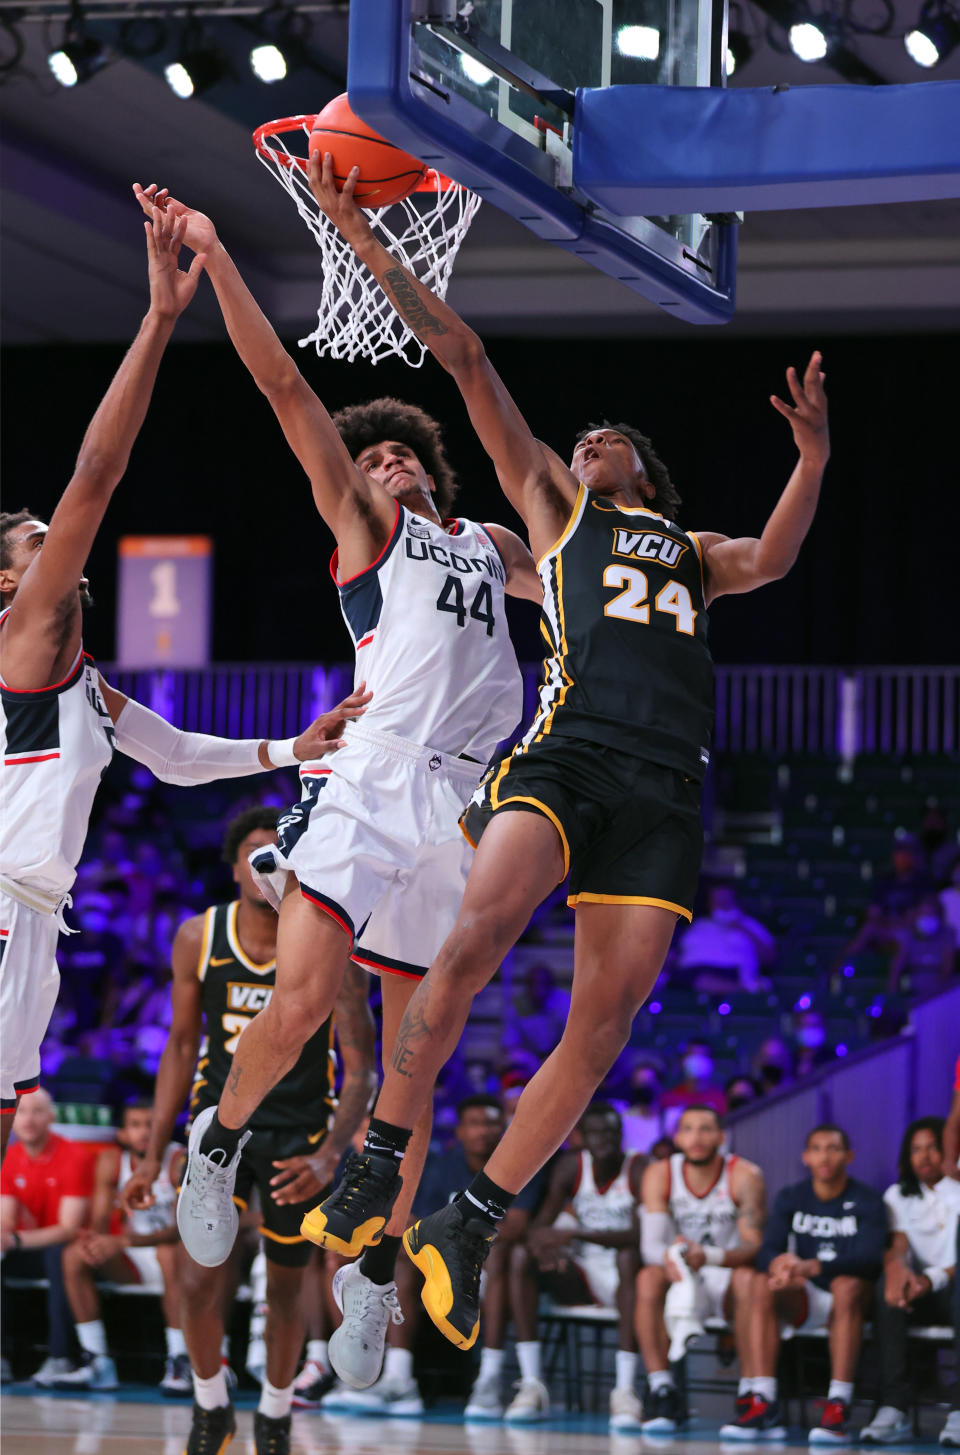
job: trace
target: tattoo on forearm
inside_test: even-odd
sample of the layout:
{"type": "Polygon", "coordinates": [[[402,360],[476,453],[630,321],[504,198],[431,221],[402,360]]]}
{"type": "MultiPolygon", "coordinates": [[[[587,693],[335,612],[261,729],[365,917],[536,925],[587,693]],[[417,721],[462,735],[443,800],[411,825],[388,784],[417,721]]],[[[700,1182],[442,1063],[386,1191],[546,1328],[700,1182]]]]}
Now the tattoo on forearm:
{"type": "Polygon", "coordinates": [[[401,268],[392,268],[384,276],[384,286],[391,295],[398,311],[403,316],[417,335],[430,334],[442,335],[449,331],[446,325],[436,316],[431,314],[416,288],[401,268]]]}
{"type": "Polygon", "coordinates": [[[409,1079],[413,1077],[413,1069],[406,1069],[414,1056],[417,1042],[432,1038],[432,1032],[421,1009],[417,1008],[411,1003],[401,1021],[391,1061],[392,1067],[401,1075],[409,1079]]]}
{"type": "Polygon", "coordinates": [[[234,1060],[231,1066],[227,1081],[227,1089],[233,1094],[239,1094],[239,1084],[242,1074],[242,1067],[234,1060]]]}

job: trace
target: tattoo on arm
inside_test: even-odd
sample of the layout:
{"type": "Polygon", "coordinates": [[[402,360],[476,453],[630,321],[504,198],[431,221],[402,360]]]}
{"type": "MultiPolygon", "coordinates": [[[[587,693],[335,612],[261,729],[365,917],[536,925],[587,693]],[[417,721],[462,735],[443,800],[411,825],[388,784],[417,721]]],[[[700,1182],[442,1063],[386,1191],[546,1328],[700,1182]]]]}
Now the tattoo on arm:
{"type": "Polygon", "coordinates": [[[384,285],[391,295],[397,309],[418,335],[429,334],[441,335],[448,332],[447,326],[436,316],[430,313],[428,308],[417,289],[402,268],[391,268],[384,276],[384,285]]]}
{"type": "Polygon", "coordinates": [[[765,1185],[761,1178],[755,1175],[749,1179],[744,1189],[741,1215],[747,1227],[758,1236],[762,1233],[766,1220],[766,1206],[765,1185]]]}
{"type": "Polygon", "coordinates": [[[242,1067],[234,1059],[227,1080],[227,1086],[229,1091],[234,1094],[238,1094],[239,1083],[242,1075],[242,1067]]]}
{"type": "Polygon", "coordinates": [[[415,1071],[407,1068],[416,1053],[416,1043],[432,1038],[432,1032],[421,1009],[415,1007],[412,1000],[401,1021],[392,1057],[392,1067],[402,1076],[412,1079],[415,1071]]]}

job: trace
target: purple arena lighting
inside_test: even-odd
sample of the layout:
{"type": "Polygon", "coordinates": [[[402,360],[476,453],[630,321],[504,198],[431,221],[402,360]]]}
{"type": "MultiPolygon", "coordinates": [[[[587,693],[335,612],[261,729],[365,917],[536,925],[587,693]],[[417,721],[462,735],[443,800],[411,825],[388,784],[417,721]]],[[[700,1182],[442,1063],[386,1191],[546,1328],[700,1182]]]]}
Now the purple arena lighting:
{"type": "Polygon", "coordinates": [[[659,1001],[654,1001],[649,1004],[648,1010],[651,1015],[656,1015],[662,1013],[662,1005],[659,1001]]]}
{"type": "Polygon", "coordinates": [[[718,1005],[718,1014],[722,1016],[730,1015],[731,1011],[731,1007],[729,1003],[723,1002],[718,1005]]]}

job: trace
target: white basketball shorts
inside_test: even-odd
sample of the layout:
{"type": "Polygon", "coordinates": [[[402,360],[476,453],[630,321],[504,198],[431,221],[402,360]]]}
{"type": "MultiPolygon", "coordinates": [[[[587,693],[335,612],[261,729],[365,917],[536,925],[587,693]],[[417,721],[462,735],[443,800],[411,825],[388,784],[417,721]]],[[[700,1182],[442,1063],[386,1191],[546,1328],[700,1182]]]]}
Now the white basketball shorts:
{"type": "Polygon", "coordinates": [[[822,1330],[829,1326],[833,1305],[833,1295],[829,1290],[825,1290],[808,1280],[804,1285],[804,1292],[806,1300],[806,1314],[801,1323],[791,1323],[781,1324],[781,1328],[785,1336],[801,1332],[806,1333],[822,1330]]]}
{"type": "Polygon", "coordinates": [[[138,1275],[137,1282],[141,1286],[161,1295],[164,1290],[163,1276],[155,1245],[124,1248],[123,1256],[134,1268],[138,1275]]]}
{"type": "Polygon", "coordinates": [[[268,900],[279,908],[289,873],[294,873],[304,897],[332,916],[350,936],[352,959],[371,971],[421,978],[454,925],[473,854],[460,829],[458,821],[486,766],[458,758],[353,724],[346,729],[347,745],[325,759],[301,766],[302,801],[280,818],[277,847],[260,848],[250,857],[255,879],[268,900]]]}
{"type": "Polygon", "coordinates": [[[4,1114],[14,1114],[18,1096],[36,1089],[40,1073],[40,1048],[56,1003],[60,981],[56,958],[56,950],[60,929],[56,916],[33,910],[0,890],[0,1110],[4,1114]]]}

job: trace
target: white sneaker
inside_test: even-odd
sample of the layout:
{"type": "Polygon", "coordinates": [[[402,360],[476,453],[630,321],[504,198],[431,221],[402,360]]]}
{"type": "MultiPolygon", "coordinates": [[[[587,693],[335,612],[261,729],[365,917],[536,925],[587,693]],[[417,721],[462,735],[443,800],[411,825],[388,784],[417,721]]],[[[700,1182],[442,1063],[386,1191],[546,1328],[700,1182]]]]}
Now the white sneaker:
{"type": "Polygon", "coordinates": [[[623,1388],[613,1388],[610,1397],[610,1429],[614,1431],[631,1431],[640,1432],[642,1428],[643,1411],[641,1402],[633,1389],[623,1388]]]}
{"type": "Polygon", "coordinates": [[[866,1444],[891,1444],[911,1439],[913,1434],[913,1426],[908,1414],[894,1407],[885,1405],[880,1407],[869,1424],[860,1431],[860,1442],[866,1444]]]}
{"type": "Polygon", "coordinates": [[[192,1126],[188,1146],[188,1157],[177,1206],[177,1223],[184,1246],[195,1262],[205,1267],[216,1267],[225,1262],[236,1239],[239,1217],[233,1194],[242,1149],[251,1135],[248,1131],[240,1139],[234,1156],[226,1161],[226,1151],[217,1148],[209,1157],[199,1151],[200,1142],[215,1116],[216,1107],[209,1107],[199,1114],[192,1126]]]}
{"type": "Polygon", "coordinates": [[[336,1408],[370,1415],[401,1416],[421,1416],[425,1408],[417,1385],[413,1380],[406,1384],[384,1376],[369,1388],[345,1390],[336,1402],[336,1408]]]}
{"type": "Polygon", "coordinates": [[[53,1387],[54,1383],[62,1376],[72,1372],[78,1367],[71,1358],[63,1357],[48,1357],[32,1377],[33,1383],[46,1388],[53,1387]]]}
{"type": "Polygon", "coordinates": [[[960,1410],[952,1410],[939,1436],[939,1445],[949,1448],[960,1449],[960,1410]]]}
{"type": "Polygon", "coordinates": [[[166,1357],[164,1374],[159,1386],[164,1395],[174,1397],[193,1394],[193,1383],[189,1357],[186,1353],[166,1357]]]}
{"type": "Polygon", "coordinates": [[[533,1379],[522,1379],[518,1385],[516,1394],[504,1413],[504,1420],[509,1423],[531,1423],[547,1418],[550,1411],[550,1399],[549,1390],[541,1381],[533,1379]]]}
{"type": "Polygon", "coordinates": [[[343,1382],[352,1389],[363,1390],[373,1386],[382,1370],[387,1329],[391,1321],[398,1325],[404,1322],[397,1296],[396,1283],[378,1285],[361,1273],[358,1261],[338,1268],[333,1281],[333,1294],[338,1307],[343,1314],[343,1322],[330,1338],[329,1351],[331,1366],[343,1382]]]}
{"type": "Polygon", "coordinates": [[[489,1376],[484,1379],[478,1378],[471,1390],[468,1402],[464,1410],[464,1419],[474,1421],[498,1421],[504,1417],[504,1405],[502,1400],[499,1376],[489,1376]]]}
{"type": "Polygon", "coordinates": [[[56,1377],[53,1386],[59,1389],[83,1389],[93,1391],[115,1390],[118,1386],[116,1367],[112,1358],[106,1355],[88,1355],[86,1361],[77,1368],[56,1377]]]}
{"type": "Polygon", "coordinates": [[[691,1318],[679,1320],[673,1332],[669,1348],[668,1360],[671,1364],[676,1363],[683,1359],[687,1351],[688,1346],[697,1339],[704,1336],[705,1330],[702,1324],[696,1320],[691,1318]]]}

